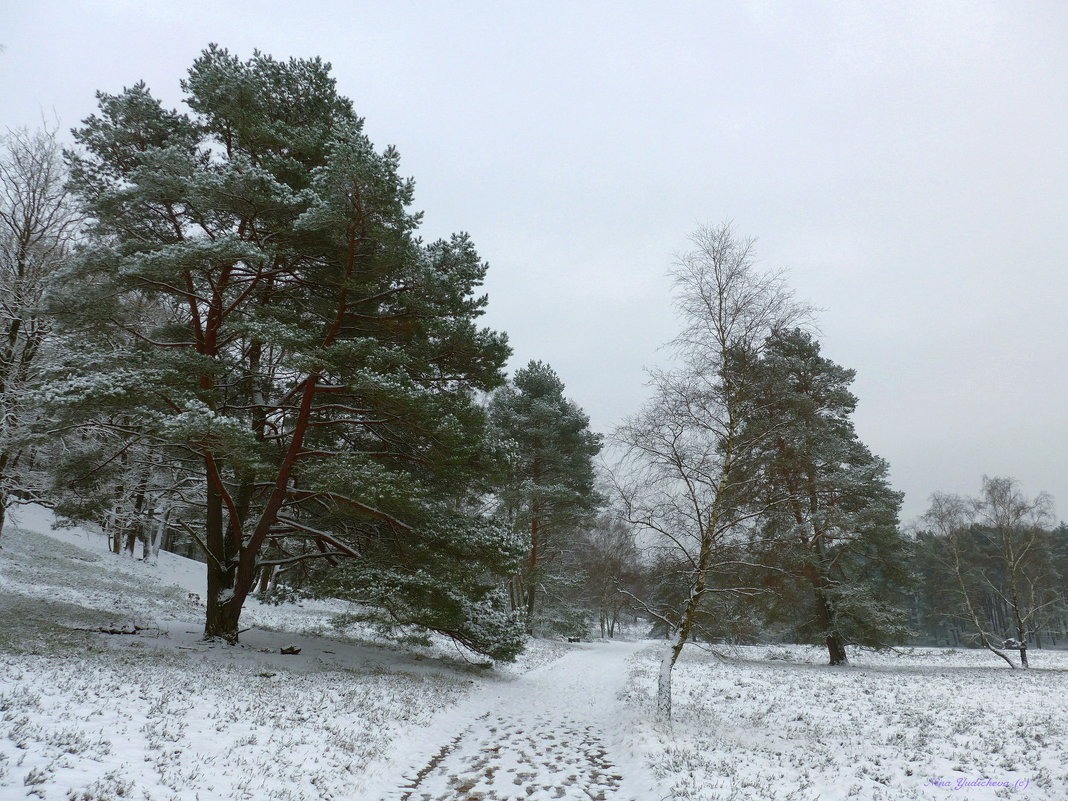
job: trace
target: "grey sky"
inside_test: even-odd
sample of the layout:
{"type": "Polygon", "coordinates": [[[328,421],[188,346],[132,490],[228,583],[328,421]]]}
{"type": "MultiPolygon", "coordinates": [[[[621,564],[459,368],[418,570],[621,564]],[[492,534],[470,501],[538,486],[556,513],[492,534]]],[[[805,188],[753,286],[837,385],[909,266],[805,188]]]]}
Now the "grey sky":
{"type": "Polygon", "coordinates": [[[732,219],[740,233],[757,237],[761,263],[786,269],[800,296],[819,307],[825,352],[857,372],[858,431],[873,450],[889,460],[895,485],[906,492],[905,519],[921,513],[932,490],[977,493],[982,473],[1016,476],[1030,493],[1048,489],[1068,516],[1068,378],[1063,351],[1068,327],[1068,3],[1024,3],[376,2],[0,1],[0,124],[33,126],[54,113],[66,129],[94,110],[94,91],[115,92],[141,78],[170,105],[179,101],[178,82],[199,51],[212,40],[247,58],[255,47],[279,57],[320,55],[333,64],[340,90],[354,101],[377,145],[397,144],[406,174],[414,175],[427,238],[467,229],[490,264],[491,325],[509,331],[518,366],[535,357],[551,363],[602,432],[636,409],[645,397],[643,368],[664,360],[657,347],[675,333],[666,272],[696,225],[732,219]]]}

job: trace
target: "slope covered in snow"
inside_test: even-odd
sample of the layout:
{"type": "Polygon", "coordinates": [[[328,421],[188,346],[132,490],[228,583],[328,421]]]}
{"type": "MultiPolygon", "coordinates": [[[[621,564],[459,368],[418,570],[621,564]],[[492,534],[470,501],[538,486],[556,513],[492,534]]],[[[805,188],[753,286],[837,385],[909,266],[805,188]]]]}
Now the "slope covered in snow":
{"type": "Polygon", "coordinates": [[[103,536],[83,529],[51,530],[51,514],[38,507],[22,507],[13,515],[20,530],[6,529],[0,553],[0,799],[31,797],[60,801],[256,799],[378,799],[379,789],[403,782],[399,769],[420,749],[434,717],[481,687],[509,684],[528,670],[551,661],[567,651],[564,645],[536,641],[518,663],[485,672],[444,640],[428,648],[400,646],[334,634],[328,620],[345,606],[325,601],[278,607],[251,603],[242,621],[249,629],[237,648],[201,642],[203,565],[165,552],[154,566],[109,553],[103,536]],[[94,629],[131,630],[140,627],[136,635],[98,633],[94,629]],[[297,656],[280,655],[282,645],[302,648],[297,656]]]}

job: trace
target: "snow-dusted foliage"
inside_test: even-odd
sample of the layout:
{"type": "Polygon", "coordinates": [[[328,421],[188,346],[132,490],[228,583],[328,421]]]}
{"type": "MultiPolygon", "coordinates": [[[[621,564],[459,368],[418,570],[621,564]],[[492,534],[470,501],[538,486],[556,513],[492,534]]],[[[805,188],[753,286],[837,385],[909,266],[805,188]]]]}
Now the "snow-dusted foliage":
{"type": "Polygon", "coordinates": [[[573,585],[581,581],[576,564],[566,558],[574,554],[581,532],[592,524],[594,514],[604,500],[595,490],[593,460],[601,448],[601,436],[589,430],[589,418],[581,408],[564,396],[564,383],[549,365],[533,360],[517,372],[510,383],[496,392],[489,405],[490,433],[498,452],[502,472],[496,488],[497,513],[525,544],[524,560],[510,582],[511,605],[525,612],[530,629],[541,628],[574,635],[586,634],[588,613],[577,605],[573,585]]]}
{"type": "Polygon", "coordinates": [[[762,566],[740,571],[750,585],[774,583],[776,592],[755,596],[750,603],[772,623],[785,623],[794,639],[827,644],[831,665],[846,662],[846,643],[874,646],[901,644],[908,636],[902,591],[907,582],[907,546],[897,523],[902,494],[891,489],[886,461],[875,456],[858,438],[851,419],[858,400],[849,389],[855,374],[824,357],[814,336],[799,329],[776,330],[762,345],[760,351],[735,353],[733,370],[742,389],[742,439],[746,444],[746,478],[754,490],[748,506],[757,510],[749,560],[762,566]]]}
{"type": "Polygon", "coordinates": [[[33,395],[40,382],[42,367],[51,360],[53,324],[44,309],[59,273],[68,263],[79,223],[66,187],[67,175],[55,129],[32,132],[18,129],[0,137],[0,528],[12,497],[39,496],[42,489],[39,471],[32,468],[34,451],[39,444],[31,435],[31,425],[40,414],[33,395]]]}
{"type": "Polygon", "coordinates": [[[373,623],[381,633],[411,640],[427,630],[444,633],[476,652],[500,660],[511,661],[521,651],[526,637],[523,616],[512,610],[505,594],[499,586],[463,569],[462,562],[481,549],[509,544],[511,561],[499,563],[502,571],[516,564],[521,553],[513,539],[494,521],[482,520],[480,525],[472,526],[469,521],[450,526],[448,513],[443,510],[440,519],[427,525],[427,530],[435,533],[419,547],[415,544],[405,552],[405,564],[390,563],[386,558],[347,561],[335,567],[311,572],[305,585],[311,593],[350,600],[361,605],[360,609],[338,618],[335,625],[343,626],[349,622],[373,623]]]}
{"type": "MultiPolygon", "coordinates": [[[[65,493],[79,491],[94,502],[67,501],[68,511],[126,520],[135,528],[184,532],[206,559],[205,636],[236,642],[244,600],[257,589],[306,586],[342,561],[357,561],[365,574],[393,576],[382,585],[421,584],[427,603],[444,570],[427,558],[433,543],[454,542],[463,555],[442,557],[459,577],[441,592],[455,604],[479,603],[512,565],[507,536],[495,536],[475,512],[486,475],[482,415],[473,395],[499,386],[508,349],[504,335],[476,326],[487,300],[476,292],[487,270],[466,234],[427,244],[418,237],[420,215],[411,209],[413,182],[401,176],[398,152],[372,146],[350,101],[338,93],[328,65],[317,59],[279,61],[259,52],[246,62],[213,45],[196,60],[182,84],[188,111],[166,110],[142,82],[99,98],[99,110],[76,129],[70,183],[91,221],[88,241],[66,276],[55,310],[64,326],[84,340],[55,371],[44,399],[75,443],[57,469],[65,493]]],[[[413,609],[420,601],[411,593],[402,602],[413,609]]]]}

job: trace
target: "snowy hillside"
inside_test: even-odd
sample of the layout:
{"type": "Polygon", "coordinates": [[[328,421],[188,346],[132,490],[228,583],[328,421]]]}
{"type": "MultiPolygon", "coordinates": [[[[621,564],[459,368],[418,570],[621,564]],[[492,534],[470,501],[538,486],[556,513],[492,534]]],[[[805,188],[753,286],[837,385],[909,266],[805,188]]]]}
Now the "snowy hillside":
{"type": "Polygon", "coordinates": [[[81,529],[52,531],[50,513],[38,507],[19,507],[4,535],[0,571],[0,797],[92,801],[127,798],[175,801],[189,799],[374,799],[402,781],[401,772],[424,748],[423,728],[439,713],[479,687],[503,683],[567,651],[560,645],[537,643],[516,664],[485,673],[449,644],[415,649],[329,635],[328,619],[342,607],[320,602],[278,607],[250,603],[242,622],[250,627],[237,648],[200,643],[202,607],[195,596],[203,593],[203,565],[165,552],[155,566],[108,553],[104,537],[81,529]],[[129,629],[143,627],[136,635],[109,635],[79,629],[129,629]],[[280,655],[279,648],[292,645],[303,649],[297,656],[280,655]]]}

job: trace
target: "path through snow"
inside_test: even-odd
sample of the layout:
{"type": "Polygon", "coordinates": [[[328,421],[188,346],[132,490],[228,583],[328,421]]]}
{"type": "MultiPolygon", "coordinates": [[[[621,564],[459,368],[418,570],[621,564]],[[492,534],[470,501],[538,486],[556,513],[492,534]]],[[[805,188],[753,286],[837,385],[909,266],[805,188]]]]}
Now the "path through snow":
{"type": "Polygon", "coordinates": [[[646,801],[660,796],[652,792],[641,756],[632,752],[625,735],[631,728],[618,695],[627,677],[627,657],[645,643],[586,643],[558,661],[506,683],[497,684],[479,692],[458,708],[445,714],[433,731],[426,731],[419,758],[408,767],[403,781],[386,796],[387,801],[618,801],[646,801]]]}

